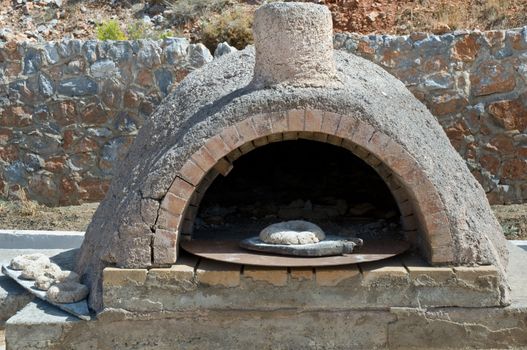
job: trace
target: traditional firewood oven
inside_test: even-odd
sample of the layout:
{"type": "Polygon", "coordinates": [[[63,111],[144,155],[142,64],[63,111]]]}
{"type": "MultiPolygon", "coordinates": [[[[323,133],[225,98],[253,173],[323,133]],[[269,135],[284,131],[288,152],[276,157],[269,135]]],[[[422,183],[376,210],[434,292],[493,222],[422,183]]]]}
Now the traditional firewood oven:
{"type": "MultiPolygon", "coordinates": [[[[103,309],[103,269],[107,268],[109,291],[118,269],[147,269],[166,285],[177,284],[177,279],[160,279],[161,271],[183,273],[180,269],[159,269],[178,263],[180,241],[195,237],[223,239],[254,235],[268,223],[284,219],[303,218],[321,222],[329,230],[342,230],[366,223],[374,225],[370,231],[385,235],[400,234],[429,265],[438,267],[440,276],[426,288],[441,288],[469,273],[461,268],[492,265],[492,269],[480,268],[492,280],[479,295],[493,295],[480,306],[506,304],[508,289],[504,269],[508,261],[502,231],[491,211],[483,190],[454,149],[437,121],[403,84],[379,67],[361,58],[333,50],[331,14],[325,7],[312,4],[274,3],[261,7],[256,13],[254,25],[255,47],[227,55],[190,74],[159,107],[141,130],[86,232],[76,269],[90,288],[90,306],[98,311],[103,309]]],[[[427,299],[430,305],[471,305],[470,297],[436,301],[432,292],[430,298],[415,301],[404,299],[376,301],[379,306],[414,305],[427,299]]],[[[334,285],[355,273],[342,269],[314,271],[319,276],[332,276],[334,285]]],[[[193,262],[184,272],[194,276],[186,282],[199,285],[199,271],[206,271],[208,264],[202,260],[197,268],[193,262]]],[[[132,297],[136,312],[149,309],[140,302],[147,294],[150,304],[155,298],[146,290],[132,297]]],[[[409,263],[396,272],[398,278],[413,271],[409,263]]],[[[235,287],[241,272],[237,267],[238,277],[218,284],[235,287]]],[[[125,305],[127,297],[122,297],[109,306],[125,305]]],[[[376,288],[390,292],[390,284],[377,284],[376,288]]],[[[239,304],[255,302],[240,295],[239,304]]],[[[355,300],[349,303],[362,306],[369,303],[355,300]]],[[[179,301],[163,307],[177,309],[179,301]]],[[[139,277],[142,283],[151,277],[139,277]]],[[[239,295],[231,291],[229,299],[239,295]]]]}

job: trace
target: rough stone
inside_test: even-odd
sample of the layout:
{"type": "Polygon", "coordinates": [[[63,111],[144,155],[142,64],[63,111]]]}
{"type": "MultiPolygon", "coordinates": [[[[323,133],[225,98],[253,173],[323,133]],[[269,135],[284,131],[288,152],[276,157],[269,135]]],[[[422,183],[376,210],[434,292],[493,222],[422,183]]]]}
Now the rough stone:
{"type": "Polygon", "coordinates": [[[289,84],[296,83],[310,85],[323,85],[335,80],[336,72],[333,56],[332,27],[331,13],[327,7],[312,4],[308,5],[296,3],[278,3],[259,7],[255,13],[254,28],[255,47],[256,53],[253,83],[259,86],[268,86],[283,83],[289,84]]]}
{"type": "Polygon", "coordinates": [[[97,93],[98,86],[96,82],[90,78],[85,76],[84,77],[80,77],[70,78],[60,81],[57,90],[59,94],[71,97],[83,96],[88,95],[93,95],[97,93]]]}
{"type": "Polygon", "coordinates": [[[237,49],[231,46],[226,42],[223,42],[218,44],[214,52],[214,58],[215,58],[234,52],[238,51],[237,49]]]}
{"type": "Polygon", "coordinates": [[[95,62],[91,65],[90,70],[93,77],[101,79],[101,78],[108,79],[114,77],[118,73],[115,62],[111,60],[107,59],[103,59],[95,62]]]}

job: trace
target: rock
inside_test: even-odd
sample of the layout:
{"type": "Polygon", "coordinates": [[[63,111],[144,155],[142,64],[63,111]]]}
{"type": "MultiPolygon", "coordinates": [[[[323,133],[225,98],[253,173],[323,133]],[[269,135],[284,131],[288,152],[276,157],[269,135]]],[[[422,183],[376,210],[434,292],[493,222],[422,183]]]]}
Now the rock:
{"type": "Polygon", "coordinates": [[[189,48],[189,43],[187,39],[183,38],[171,38],[164,41],[169,43],[164,50],[167,63],[173,65],[178,63],[183,60],[186,56],[189,48]]]}
{"type": "Polygon", "coordinates": [[[165,95],[167,95],[171,86],[173,82],[173,76],[170,70],[166,69],[159,69],[154,72],[154,75],[158,86],[161,92],[165,95]]]}
{"type": "Polygon", "coordinates": [[[188,56],[189,62],[192,67],[199,67],[208,63],[212,61],[213,57],[208,49],[202,44],[198,43],[199,44],[193,44],[189,45],[188,52],[188,56]]]}
{"type": "Polygon", "coordinates": [[[234,52],[239,51],[234,47],[230,46],[227,42],[226,42],[219,43],[214,52],[214,56],[215,58],[234,52]]]}
{"type": "Polygon", "coordinates": [[[139,51],[137,55],[137,59],[139,63],[146,67],[151,68],[160,64],[161,62],[161,49],[157,43],[151,40],[142,40],[141,43],[142,46],[139,51]]]}
{"type": "Polygon", "coordinates": [[[318,226],[309,222],[301,220],[293,220],[269,225],[261,231],[259,236],[260,240],[266,243],[272,244],[293,245],[317,243],[325,239],[325,235],[322,229],[318,226]]]}
{"type": "Polygon", "coordinates": [[[242,248],[256,251],[272,253],[284,255],[295,256],[315,257],[348,254],[352,253],[357,246],[361,247],[363,243],[362,239],[358,238],[347,238],[336,236],[327,236],[326,240],[315,243],[296,245],[270,244],[264,243],[259,239],[255,237],[243,240],[239,243],[242,248]]]}
{"type": "Polygon", "coordinates": [[[118,73],[118,71],[115,64],[112,60],[107,59],[103,59],[95,62],[91,65],[90,70],[93,77],[98,78],[106,78],[106,79],[110,78],[114,76],[118,73]]]}
{"type": "Polygon", "coordinates": [[[98,87],[97,82],[86,76],[77,77],[61,80],[57,89],[59,94],[72,97],[82,96],[89,95],[96,95],[98,87]]]}
{"type": "Polygon", "coordinates": [[[39,90],[43,95],[47,97],[51,97],[54,93],[54,91],[53,82],[45,75],[41,73],[38,76],[38,80],[39,90]]]}
{"type": "Polygon", "coordinates": [[[40,52],[36,49],[32,48],[27,50],[25,54],[23,62],[24,62],[23,69],[24,74],[29,75],[35,73],[40,70],[40,68],[42,64],[42,58],[40,52]]]}
{"type": "Polygon", "coordinates": [[[474,96],[482,96],[510,91],[514,89],[516,85],[515,76],[514,65],[506,62],[507,61],[484,61],[478,65],[476,70],[470,74],[471,87],[471,91],[474,96]]]}

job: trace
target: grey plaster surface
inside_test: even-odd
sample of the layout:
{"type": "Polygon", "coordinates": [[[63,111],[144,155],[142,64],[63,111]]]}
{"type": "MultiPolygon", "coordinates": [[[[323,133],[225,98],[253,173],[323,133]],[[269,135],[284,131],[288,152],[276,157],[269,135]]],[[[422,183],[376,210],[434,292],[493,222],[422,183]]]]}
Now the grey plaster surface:
{"type": "Polygon", "coordinates": [[[508,280],[511,287],[511,294],[510,294],[512,305],[515,306],[527,307],[527,277],[526,273],[527,269],[527,251],[510,242],[508,243],[509,255],[509,263],[507,275],[508,280]]]}
{"type": "Polygon", "coordinates": [[[76,231],[53,231],[31,230],[0,230],[0,246],[3,249],[64,249],[79,248],[84,238],[84,232],[76,231]]]}

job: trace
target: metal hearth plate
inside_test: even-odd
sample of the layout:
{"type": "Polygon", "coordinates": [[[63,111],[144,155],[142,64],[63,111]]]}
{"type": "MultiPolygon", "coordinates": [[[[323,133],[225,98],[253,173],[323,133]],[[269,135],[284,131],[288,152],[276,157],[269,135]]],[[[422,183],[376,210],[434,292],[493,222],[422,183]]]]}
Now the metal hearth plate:
{"type": "Polygon", "coordinates": [[[362,247],[356,252],[349,254],[337,256],[321,257],[305,257],[283,256],[274,254],[250,251],[239,247],[239,241],[197,240],[191,240],[187,241],[182,241],[180,245],[186,251],[192,254],[205,258],[218,261],[247,265],[275,267],[307,267],[332,266],[361,263],[381,260],[395,256],[407,250],[410,246],[408,242],[397,240],[375,240],[365,241],[362,247]]]}

